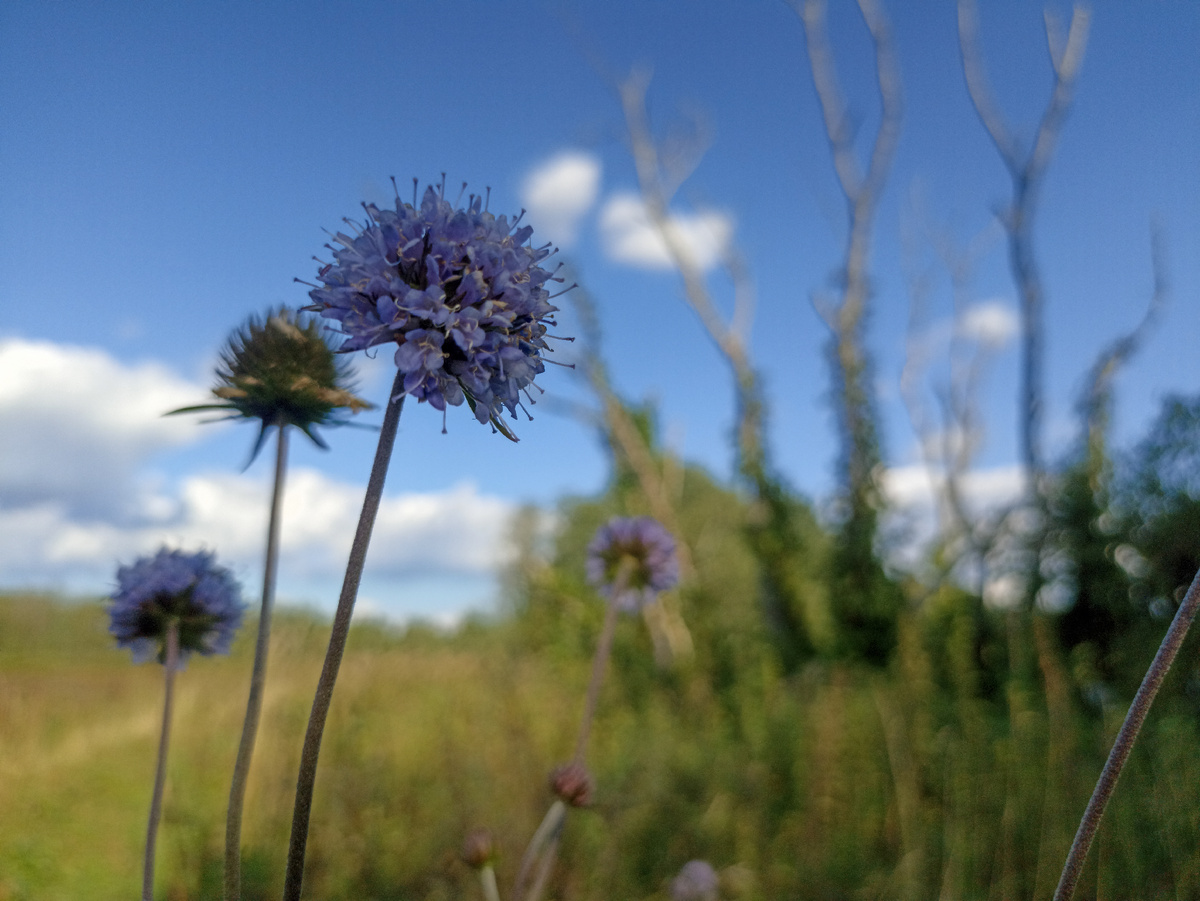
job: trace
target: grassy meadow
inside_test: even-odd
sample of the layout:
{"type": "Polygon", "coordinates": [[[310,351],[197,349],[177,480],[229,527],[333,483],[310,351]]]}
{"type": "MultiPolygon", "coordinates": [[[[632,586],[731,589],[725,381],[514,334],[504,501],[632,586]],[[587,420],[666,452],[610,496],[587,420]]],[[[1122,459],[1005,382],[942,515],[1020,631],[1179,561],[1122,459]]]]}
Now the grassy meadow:
{"type": "MultiPolygon", "coordinates": [[[[752,594],[735,588],[753,573],[706,511],[721,493],[698,482],[692,489],[696,586],[671,595],[670,614],[622,619],[588,759],[597,785],[594,806],[569,816],[550,898],[596,901],[667,898],[668,882],[686,860],[705,857],[721,872],[723,897],[739,899],[1048,899],[1081,812],[1124,710],[1112,704],[1100,715],[1080,699],[1064,657],[1012,639],[999,659],[961,591],[949,588],[899,616],[896,649],[884,668],[816,656],[789,672],[779,665],[752,594]],[[685,652],[666,653],[664,620],[687,633],[685,652]]],[[[482,824],[496,833],[501,888],[510,885],[525,844],[551,801],[546,774],[570,756],[602,610],[579,576],[580,541],[606,512],[595,504],[575,507],[552,565],[518,562],[507,590],[523,599],[493,621],[469,621],[453,634],[361,622],[352,632],[322,750],[304,894],[315,900],[481,898],[475,874],[457,858],[464,833],[482,824]]],[[[0,607],[0,901],[126,901],[137,892],[162,700],[162,668],[135,664],[112,644],[103,604],[9,594],[0,607]]],[[[1200,898],[1200,766],[1196,709],[1181,688],[1160,700],[1121,783],[1085,872],[1079,898],[1200,898]]],[[[252,656],[252,621],[228,658],[193,658],[179,679],[158,863],[158,897],[173,901],[220,898],[225,808],[252,656]]],[[[244,897],[279,897],[301,740],[329,630],[323,618],[283,608],[274,627],[268,691],[246,805],[244,897]]]]}

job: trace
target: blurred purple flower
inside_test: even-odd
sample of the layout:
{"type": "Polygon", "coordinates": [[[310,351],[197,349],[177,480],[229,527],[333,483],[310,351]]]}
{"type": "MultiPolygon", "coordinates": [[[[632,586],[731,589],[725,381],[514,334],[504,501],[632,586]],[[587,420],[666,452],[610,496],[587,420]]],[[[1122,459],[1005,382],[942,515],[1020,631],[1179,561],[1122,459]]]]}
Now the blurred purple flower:
{"type": "Polygon", "coordinates": [[[244,606],[241,601],[241,588],[228,569],[216,565],[213,553],[201,551],[193,554],[162,548],[155,555],[140,558],[132,564],[117,569],[117,589],[110,599],[110,632],[116,637],[118,645],[132,649],[135,662],[145,662],[157,653],[158,662],[165,662],[165,642],[169,622],[177,620],[181,661],[192,651],[204,655],[229,653],[232,640],[242,620],[244,606]]]}
{"type": "Polygon", "coordinates": [[[587,578],[600,592],[621,610],[636,611],[654,600],[658,592],[671,588],[679,581],[679,570],[674,538],[659,522],[649,517],[615,517],[599,529],[588,548],[587,578]],[[623,565],[627,567],[624,587],[617,598],[612,596],[623,565]]]}
{"type": "Polygon", "coordinates": [[[708,862],[701,860],[692,860],[685,864],[671,883],[670,890],[672,901],[717,901],[719,889],[719,879],[717,873],[708,862]]]}
{"type": "Polygon", "coordinates": [[[546,283],[557,279],[539,264],[551,255],[550,244],[535,248],[528,244],[532,229],[486,211],[482,197],[470,194],[466,208],[456,208],[444,198],[444,180],[439,189],[429,185],[419,205],[406,203],[397,196],[394,211],[365,203],[366,223],[351,223],[356,235],[336,234],[330,247],[335,261],[320,270],[309,309],[338,322],[346,338],[341,350],[352,351],[388,343],[398,343],[394,362],[404,374],[403,392],[440,410],[467,401],[478,420],[517,440],[499,418],[506,407],[514,419],[534,380],[544,369],[542,353],[547,352],[547,325],[555,325],[546,283]]]}

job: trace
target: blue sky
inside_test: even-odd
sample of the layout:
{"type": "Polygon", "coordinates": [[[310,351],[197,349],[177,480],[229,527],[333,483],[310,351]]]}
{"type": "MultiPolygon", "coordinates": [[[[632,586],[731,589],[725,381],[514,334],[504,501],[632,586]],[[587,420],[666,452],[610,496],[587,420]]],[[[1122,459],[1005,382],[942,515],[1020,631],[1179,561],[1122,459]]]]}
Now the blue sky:
{"type": "MultiPolygon", "coordinates": [[[[391,176],[491,188],[493,211],[528,210],[536,236],[556,241],[598,304],[613,378],[628,397],[658,401],[667,442],[722,477],[730,472],[731,395],[723,363],[681,300],[679,283],[638,221],[634,177],[611,75],[651,66],[650,112],[663,134],[681,117],[699,115],[711,131],[711,146],[672,208],[681,223],[710,242],[728,231],[747,258],[759,298],[751,351],[766,380],[773,410],[771,442],[779,464],[798,489],[818,501],[831,491],[835,447],[822,351],[826,333],[809,302],[839,264],[845,223],[796,16],[785,3],[652,1],[570,5],[512,2],[82,4],[9,2],[0,6],[0,529],[0,585],[104,592],[116,565],[165,541],[214,547],[256,591],[266,462],[239,474],[254,429],[157,418],[162,409],[203,401],[221,342],[248,315],[278,304],[301,305],[326,238],[363,200],[388,201],[391,176]]],[[[1162,224],[1173,294],[1156,328],[1118,383],[1117,438],[1127,443],[1140,435],[1165,391],[1195,392],[1200,374],[1192,342],[1200,329],[1200,6],[1181,0],[1097,5],[1077,98],[1046,182],[1035,235],[1047,285],[1047,443],[1061,453],[1073,436],[1072,402],[1094,354],[1137,322],[1150,291],[1150,220],[1162,224]]],[[[997,343],[981,401],[989,432],[977,461],[980,479],[1004,485],[1016,461],[1015,297],[994,215],[1009,194],[1008,177],[969,105],[959,66],[953,3],[885,4],[893,21],[905,96],[904,129],[876,228],[871,330],[889,463],[900,485],[919,459],[899,389],[910,303],[904,269],[933,258],[927,241],[907,250],[901,236],[940,228],[964,243],[993,229],[971,283],[976,333],[997,343]]],[[[597,437],[564,410],[588,397],[572,374],[554,369],[538,380],[548,393],[514,447],[456,410],[442,436],[440,414],[423,407],[406,409],[364,594],[364,608],[439,616],[490,601],[507,516],[516,505],[599,490],[607,472],[597,437]]],[[[295,442],[282,596],[330,608],[374,444],[370,432],[339,430],[327,455],[295,442]]],[[[1020,135],[1030,137],[1051,88],[1041,7],[1030,2],[982,3],[983,52],[1000,105],[1020,135]]],[[[877,118],[870,44],[852,3],[830,9],[830,32],[844,89],[866,144],[877,118]]],[[[938,359],[952,320],[943,272],[922,331],[938,359]]],[[[390,379],[386,355],[361,367],[364,392],[378,403],[390,379]]],[[[712,290],[727,299],[729,281],[713,268],[712,290]]]]}

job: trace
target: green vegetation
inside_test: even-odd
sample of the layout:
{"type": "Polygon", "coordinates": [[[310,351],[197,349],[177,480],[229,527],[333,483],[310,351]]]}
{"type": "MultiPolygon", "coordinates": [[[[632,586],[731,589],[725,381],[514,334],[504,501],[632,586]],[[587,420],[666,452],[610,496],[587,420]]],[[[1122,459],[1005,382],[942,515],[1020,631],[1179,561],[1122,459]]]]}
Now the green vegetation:
{"type": "MultiPolygon", "coordinates": [[[[724,897],[737,899],[928,898],[1049,898],[1082,810],[1132,691],[1162,632],[1184,558],[1200,558],[1200,533],[1182,529],[1200,507],[1187,457],[1200,420],[1186,401],[1174,400],[1113,491],[1116,497],[1154,497],[1136,508],[1089,497],[1076,476],[1062,477],[1052,498],[1050,539],[1069,559],[1089,617],[1021,608],[998,612],[949,579],[930,589],[911,579],[880,575],[906,600],[894,618],[895,647],[881,667],[875,654],[848,655],[831,612],[836,543],[802,502],[789,500],[804,549],[793,573],[815,648],[799,661],[777,640],[750,536],[755,507],[695,469],[679,467],[676,519],[693,568],[686,583],[641,618],[622,619],[591,745],[596,804],[568,820],[551,896],[562,900],[665,899],[668,882],[686,860],[702,856],[721,870],[724,897]]],[[[516,523],[522,549],[507,575],[502,616],[469,621],[452,634],[364,622],[352,631],[321,757],[305,888],[314,900],[479,898],[475,876],[457,857],[470,828],[488,825],[497,837],[501,886],[510,884],[524,846],[551,800],[545,777],[571,753],[602,606],[583,578],[584,549],[596,526],[615,513],[643,513],[640,493],[619,470],[605,497],[563,503],[555,536],[547,543],[531,510],[516,523]]],[[[136,891],[162,691],[158,668],[132,666],[107,635],[103,606],[8,595],[0,609],[0,900],[127,899],[136,891]]],[[[1191,641],[1122,778],[1080,885],[1084,897],[1200,898],[1200,726],[1195,643],[1191,641]]],[[[177,901],[220,897],[225,806],[251,664],[251,627],[228,658],[194,659],[181,675],[159,853],[158,897],[177,901]]],[[[262,728],[246,802],[244,898],[279,897],[300,744],[329,628],[324,620],[284,609],[275,624],[262,728]]]]}

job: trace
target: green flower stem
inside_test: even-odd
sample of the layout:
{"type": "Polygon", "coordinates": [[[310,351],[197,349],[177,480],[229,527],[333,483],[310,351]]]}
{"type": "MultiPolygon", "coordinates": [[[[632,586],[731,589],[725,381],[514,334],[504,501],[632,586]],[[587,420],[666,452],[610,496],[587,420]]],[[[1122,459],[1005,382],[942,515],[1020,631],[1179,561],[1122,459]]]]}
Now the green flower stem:
{"type": "Polygon", "coordinates": [[[227,818],[224,874],[224,901],[239,901],[241,894],[241,830],[245,791],[261,715],[269,649],[270,628],[275,592],[278,565],[281,510],[285,481],[288,447],[288,432],[286,423],[275,423],[278,427],[276,464],[272,498],[269,516],[261,611],[259,620],[255,654],[245,718],[231,785],[227,818]]]}
{"type": "Polygon", "coordinates": [[[523,901],[540,901],[547,885],[553,868],[562,831],[563,821],[560,821],[558,827],[551,837],[547,847],[542,854],[535,880],[527,896],[523,901]]]}
{"type": "Polygon", "coordinates": [[[403,402],[403,371],[398,370],[388,401],[360,518],[351,548],[347,569],[333,624],[329,645],[317,688],[302,750],[283,894],[284,901],[300,901],[307,838],[320,744],[349,630],[354,605],[396,435],[403,402]]]}
{"type": "Polygon", "coordinates": [[[1109,800],[1156,694],[1172,664],[1200,607],[1200,572],[1198,572],[1182,602],[1133,700],[1088,804],[1066,861],[1053,900],[1068,901],[1072,898],[1083,866],[1109,800]]]}
{"type": "Polygon", "coordinates": [[[142,901],[153,901],[153,895],[156,841],[165,784],[166,762],[168,750],[173,708],[174,683],[179,657],[179,620],[172,618],[167,626],[165,663],[165,695],[154,787],[148,822],[143,876],[142,901]]]}
{"type": "Polygon", "coordinates": [[[617,575],[607,608],[605,620],[594,657],[591,678],[588,689],[574,756],[573,763],[583,766],[590,731],[598,703],[598,699],[613,641],[617,619],[619,612],[616,601],[625,591],[633,569],[633,562],[626,558],[622,563],[617,575]]]}
{"type": "MultiPolygon", "coordinates": [[[[535,901],[544,890],[557,849],[557,843],[567,814],[567,805],[558,798],[552,805],[530,842],[523,856],[514,888],[514,897],[519,901],[535,901]],[[532,887],[526,893],[525,886],[536,863],[538,867],[532,887]]],[[[625,559],[621,564],[616,577],[593,661],[592,670],[572,764],[584,767],[587,744],[598,704],[598,700],[613,642],[619,611],[616,601],[625,591],[635,565],[631,559],[625,559]]]]}
{"type": "Polygon", "coordinates": [[[494,869],[491,864],[485,864],[479,872],[483,894],[486,901],[500,901],[500,897],[494,869]]]}
{"type": "Polygon", "coordinates": [[[525,884],[532,868],[542,854],[542,849],[552,837],[557,835],[565,820],[567,810],[566,803],[556,798],[532,838],[523,856],[514,889],[513,897],[518,901],[526,901],[525,884]]]}

